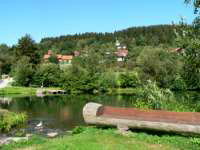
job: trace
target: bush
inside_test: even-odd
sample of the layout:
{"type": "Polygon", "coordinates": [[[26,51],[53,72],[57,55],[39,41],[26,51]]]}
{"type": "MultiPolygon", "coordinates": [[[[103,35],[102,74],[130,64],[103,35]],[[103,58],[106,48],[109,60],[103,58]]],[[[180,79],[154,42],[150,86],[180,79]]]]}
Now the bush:
{"type": "Polygon", "coordinates": [[[27,57],[22,57],[17,63],[17,64],[13,66],[12,70],[15,81],[15,84],[19,86],[29,86],[32,82],[34,71],[31,63],[29,61],[31,60],[27,57]]]}
{"type": "Polygon", "coordinates": [[[138,75],[137,72],[132,73],[126,72],[128,73],[123,73],[119,75],[119,79],[120,87],[125,88],[132,88],[130,87],[134,88],[140,86],[140,80],[138,75]]]}
{"type": "Polygon", "coordinates": [[[12,112],[7,112],[0,116],[0,131],[4,131],[6,132],[10,131],[13,127],[17,127],[23,124],[27,121],[27,115],[23,113],[17,113],[19,114],[12,112]]]}
{"type": "Polygon", "coordinates": [[[98,74],[92,74],[86,71],[87,70],[82,70],[75,67],[76,68],[73,68],[67,72],[66,71],[64,76],[63,74],[64,79],[63,77],[62,81],[64,84],[63,86],[67,93],[75,94],[80,93],[93,93],[96,89],[97,91],[97,84],[98,74]]]}
{"type": "Polygon", "coordinates": [[[60,65],[49,63],[45,64],[43,64],[39,65],[38,70],[37,68],[36,72],[34,76],[34,80],[36,85],[42,85],[46,87],[58,86],[60,83],[59,84],[60,79],[60,75],[62,72],[62,71],[59,66],[60,65]]]}
{"type": "Polygon", "coordinates": [[[109,89],[117,87],[117,77],[115,73],[111,72],[104,72],[106,73],[102,73],[99,77],[98,79],[98,83],[97,87],[98,85],[98,90],[101,92],[108,92],[109,89]]]}
{"type": "Polygon", "coordinates": [[[151,82],[153,81],[148,80],[146,84],[140,89],[139,90],[137,96],[137,100],[135,104],[136,107],[141,108],[159,109],[165,109],[166,104],[170,101],[173,100],[174,100],[174,96],[172,92],[168,89],[162,89],[157,86],[156,82],[151,82]]]}
{"type": "Polygon", "coordinates": [[[187,88],[187,86],[184,79],[183,78],[180,74],[178,74],[174,77],[176,78],[172,81],[171,81],[170,85],[170,89],[177,90],[186,90],[187,88]]]}
{"type": "Polygon", "coordinates": [[[136,64],[137,62],[139,76],[140,76],[143,82],[147,81],[148,80],[156,81],[160,87],[169,88],[170,88],[172,81],[175,80],[176,75],[181,73],[180,72],[182,71],[182,67],[183,65],[178,55],[171,53],[170,54],[167,50],[160,48],[156,48],[146,47],[140,54],[137,59],[136,64]]]}

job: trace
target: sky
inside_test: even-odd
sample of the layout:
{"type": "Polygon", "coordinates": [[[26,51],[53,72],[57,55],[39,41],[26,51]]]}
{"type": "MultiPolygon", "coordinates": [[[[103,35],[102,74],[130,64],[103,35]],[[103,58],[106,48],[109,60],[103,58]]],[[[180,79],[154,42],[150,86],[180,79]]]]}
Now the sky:
{"type": "Polygon", "coordinates": [[[0,44],[4,43],[10,45],[16,44],[20,38],[26,34],[30,34],[33,39],[37,42],[46,37],[52,37],[70,34],[89,32],[112,32],[134,26],[142,26],[162,24],[170,24],[173,22],[178,23],[182,17],[186,18],[187,22],[191,23],[194,18],[193,11],[193,7],[189,5],[185,5],[182,0],[0,0],[0,44]]]}

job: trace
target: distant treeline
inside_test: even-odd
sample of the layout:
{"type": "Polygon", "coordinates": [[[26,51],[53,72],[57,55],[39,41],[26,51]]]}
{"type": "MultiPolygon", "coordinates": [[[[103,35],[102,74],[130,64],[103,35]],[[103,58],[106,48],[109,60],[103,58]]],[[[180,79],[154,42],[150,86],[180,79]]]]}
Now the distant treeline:
{"type": "Polygon", "coordinates": [[[57,47],[57,48],[69,50],[76,49],[80,49],[77,46],[80,41],[88,41],[84,43],[88,46],[95,43],[98,44],[103,44],[107,43],[114,42],[118,39],[123,43],[129,46],[130,43],[135,43],[136,46],[142,46],[149,45],[156,46],[161,44],[166,45],[173,46],[175,42],[175,38],[176,38],[174,30],[178,28],[178,26],[172,25],[152,25],[154,26],[134,27],[123,30],[110,33],[92,33],[94,32],[88,33],[78,34],[61,36],[59,37],[53,37],[43,38],[40,43],[44,47],[42,48],[48,49],[57,47]]]}

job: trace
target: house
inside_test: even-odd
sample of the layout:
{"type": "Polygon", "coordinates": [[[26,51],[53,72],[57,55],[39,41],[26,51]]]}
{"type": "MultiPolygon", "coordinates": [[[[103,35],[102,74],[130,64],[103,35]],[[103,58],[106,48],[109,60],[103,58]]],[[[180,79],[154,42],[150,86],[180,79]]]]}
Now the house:
{"type": "Polygon", "coordinates": [[[126,46],[122,46],[117,39],[116,43],[117,51],[116,50],[115,54],[117,57],[117,61],[120,62],[124,61],[125,59],[126,57],[127,59],[128,54],[128,50],[126,46]]]}
{"type": "Polygon", "coordinates": [[[61,59],[59,59],[60,64],[71,64],[73,57],[72,55],[62,55],[61,59]]]}
{"type": "Polygon", "coordinates": [[[125,59],[128,55],[128,50],[126,49],[119,49],[119,51],[118,49],[116,53],[115,51],[115,53],[117,57],[117,61],[120,62],[125,60],[125,59]]]}
{"type": "MultiPolygon", "coordinates": [[[[58,55],[54,55],[56,56],[58,61],[59,61],[59,64],[71,64],[73,57],[73,55],[66,55],[56,54],[58,55]]],[[[48,50],[48,53],[44,55],[43,59],[44,57],[44,61],[48,61],[48,60],[52,55],[53,57],[53,54],[51,50],[48,50]]]]}

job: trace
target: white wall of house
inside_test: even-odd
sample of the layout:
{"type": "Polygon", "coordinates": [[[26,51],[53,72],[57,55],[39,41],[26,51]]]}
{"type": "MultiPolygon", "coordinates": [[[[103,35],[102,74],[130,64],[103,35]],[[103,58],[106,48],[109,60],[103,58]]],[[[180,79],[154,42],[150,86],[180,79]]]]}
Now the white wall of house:
{"type": "Polygon", "coordinates": [[[123,61],[123,58],[122,57],[118,57],[117,60],[119,62],[123,61]]]}

